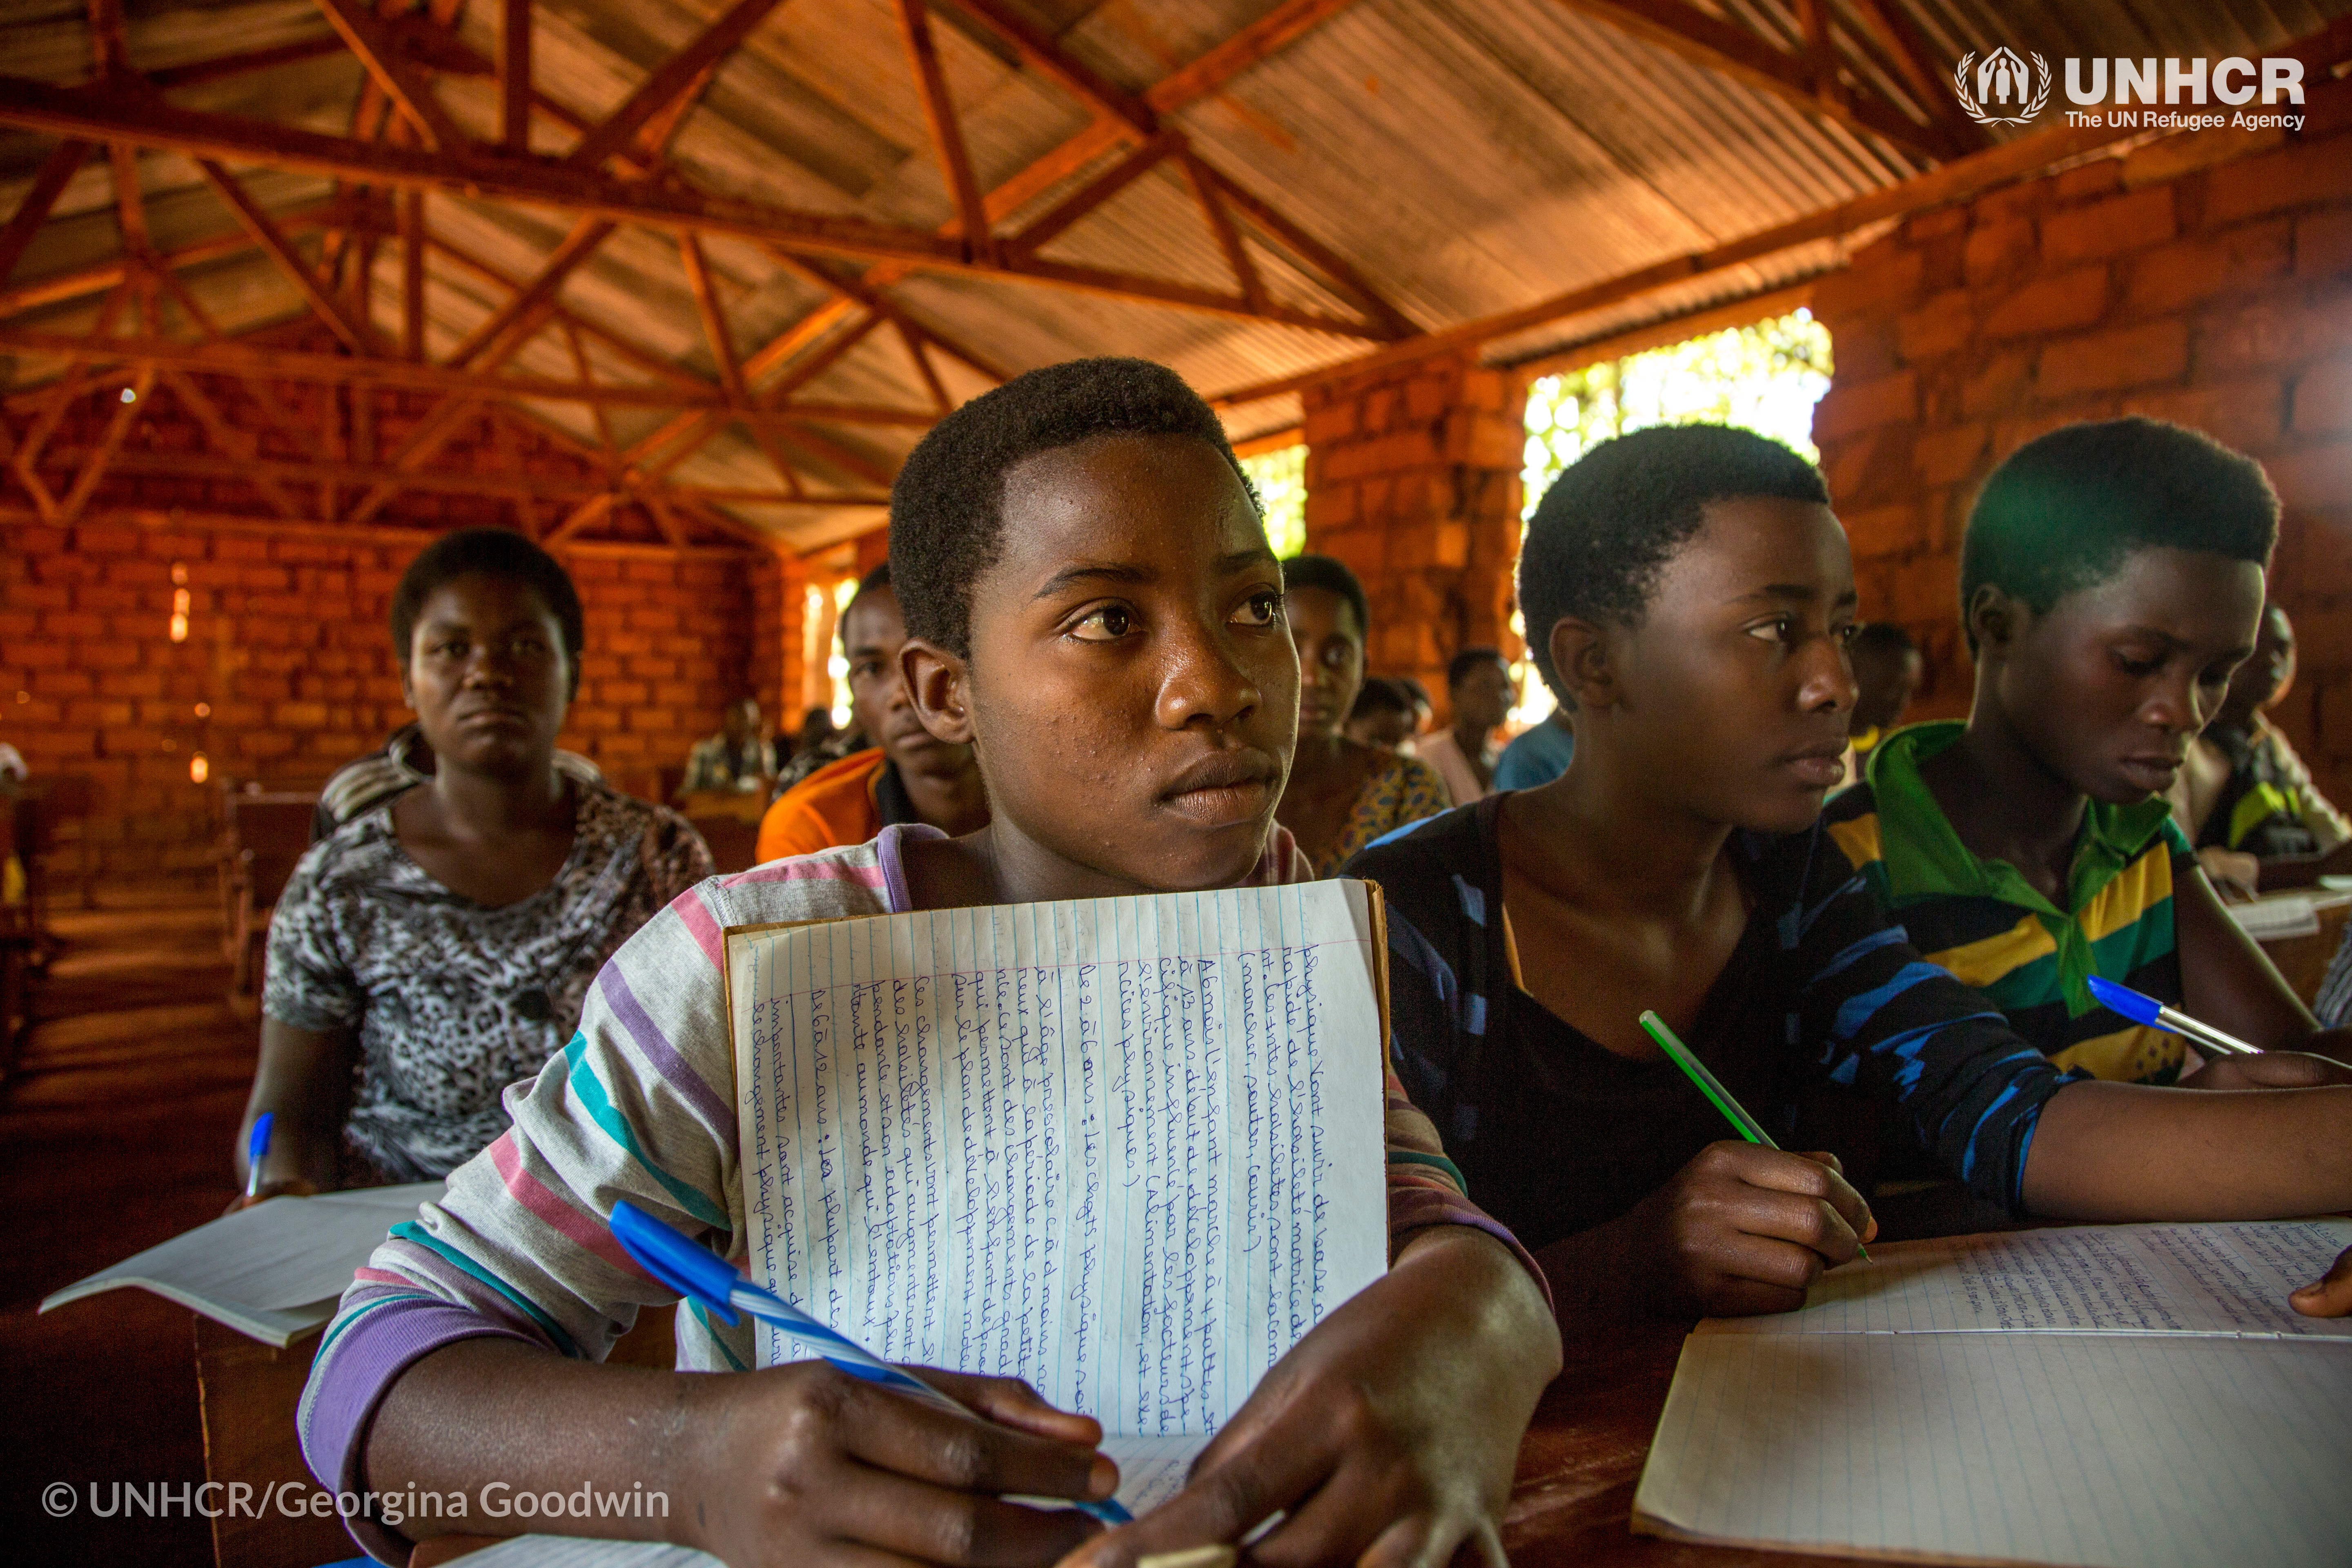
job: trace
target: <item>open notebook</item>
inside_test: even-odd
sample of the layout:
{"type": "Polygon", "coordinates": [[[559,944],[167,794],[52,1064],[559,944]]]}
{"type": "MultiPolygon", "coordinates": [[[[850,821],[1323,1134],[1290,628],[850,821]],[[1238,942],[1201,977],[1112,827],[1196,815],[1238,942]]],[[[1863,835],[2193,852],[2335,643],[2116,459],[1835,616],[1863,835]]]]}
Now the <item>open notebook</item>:
{"type": "Polygon", "coordinates": [[[1827,1277],[1801,1312],[1703,1322],[1686,1342],[1634,1502],[1635,1531],[1683,1539],[1949,1563],[2019,1563],[2181,1568],[2258,1563],[2275,1568],[2343,1568],[2352,1547],[2352,1321],[2301,1318],[2284,1301],[2289,1291],[2319,1277],[2352,1240],[2352,1220],[2084,1227],[1891,1245],[1827,1277]]]}
{"type": "Polygon", "coordinates": [[[278,1196],[202,1226],[49,1295],[39,1306],[42,1312],[105,1290],[130,1286],[150,1289],[255,1339],[281,1348],[328,1322],[343,1290],[394,1224],[415,1218],[420,1204],[442,1197],[442,1181],[401,1186],[348,1191],[307,1197],[278,1196]]]}
{"type": "MultiPolygon", "coordinates": [[[[961,910],[728,931],[726,940],[751,1273],[886,1359],[1026,1379],[1050,1402],[1097,1416],[1124,1476],[1119,1500],[1139,1511],[1176,1490],[1192,1458],[1305,1331],[1386,1268],[1383,1075],[1385,945],[1377,891],[1355,880],[1179,895],[961,910]]],[[[778,1330],[761,1327],[762,1365],[806,1354],[778,1330]]]]}

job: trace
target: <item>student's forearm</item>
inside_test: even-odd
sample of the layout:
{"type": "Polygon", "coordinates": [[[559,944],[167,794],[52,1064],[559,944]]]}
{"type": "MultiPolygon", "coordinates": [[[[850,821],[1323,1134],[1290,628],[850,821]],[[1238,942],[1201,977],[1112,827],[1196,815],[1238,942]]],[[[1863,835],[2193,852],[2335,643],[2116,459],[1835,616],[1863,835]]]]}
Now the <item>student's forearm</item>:
{"type": "Polygon", "coordinates": [[[476,1337],[446,1345],[411,1364],[387,1392],[368,1432],[362,1467],[364,1488],[374,1492],[463,1492],[471,1505],[464,1517],[414,1517],[397,1528],[413,1541],[446,1531],[478,1534],[566,1533],[692,1542],[697,1509],[706,1500],[688,1494],[713,1468],[698,1462],[695,1448],[704,1428],[693,1415],[695,1385],[719,1382],[652,1369],[576,1362],[512,1339],[476,1337]],[[506,1482],[509,1495],[553,1491],[630,1494],[637,1488],[667,1496],[668,1517],[520,1518],[488,1516],[478,1505],[484,1486],[506,1482]]]}
{"type": "Polygon", "coordinates": [[[247,1161],[252,1126],[262,1112],[274,1114],[273,1129],[263,1165],[264,1187],[299,1183],[321,1192],[333,1186],[341,1125],[348,1111],[356,1042],[348,1033],[300,1030],[274,1018],[265,1018],[255,1079],[232,1151],[232,1163],[240,1190],[249,1184],[247,1161]]]}
{"type": "Polygon", "coordinates": [[[2089,1220],[2210,1220],[2282,1216],[2352,1208],[2352,1086],[2253,1091],[2190,1091],[2087,1080],[2063,1087],[2044,1107],[2032,1137],[2022,1184],[2026,1207],[2036,1215],[2089,1220]]]}

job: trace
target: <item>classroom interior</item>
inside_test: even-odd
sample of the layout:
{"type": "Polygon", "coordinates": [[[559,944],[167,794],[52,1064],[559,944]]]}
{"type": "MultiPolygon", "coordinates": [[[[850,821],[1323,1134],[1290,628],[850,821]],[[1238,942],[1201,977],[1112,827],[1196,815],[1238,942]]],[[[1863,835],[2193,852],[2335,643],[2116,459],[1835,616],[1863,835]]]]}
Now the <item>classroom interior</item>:
{"type": "MultiPolygon", "coordinates": [[[[1900,626],[1924,655],[1911,720],[1966,716],[1972,667],[1955,616],[1961,526],[1984,476],[2024,442],[2067,424],[2137,412],[2200,428],[2260,461],[2284,509],[2269,592],[2294,623],[2294,684],[2269,714],[2333,800],[2352,802],[2352,16],[2340,0],[1959,5],[1931,0],[819,0],[93,1],[0,16],[0,742],[23,765],[0,776],[0,1183],[17,1199],[0,1327],[11,1537],[58,1560],[307,1568],[353,1551],[331,1520],[269,1530],[188,1516],[56,1521],[35,1505],[33,1483],[301,1473],[290,1436],[237,1403],[248,1352],[168,1300],[126,1289],[40,1314],[45,1294],[217,1216],[236,1194],[229,1153],[254,1068],[269,907],[308,845],[321,784],[410,721],[384,626],[400,574],[433,538],[467,526],[513,529],[557,556],[580,589],[587,641],[561,744],[639,799],[677,801],[689,755],[748,698],[782,759],[814,715],[848,719],[838,620],[857,580],[887,559],[889,483],[937,418],[1028,369],[1105,353],[1162,361],[1209,398],[1269,502],[1280,544],[1345,561],[1369,595],[1368,672],[1422,683],[1444,730],[1453,656],[1493,647],[1518,681],[1512,731],[1550,710],[1528,665],[1513,575],[1532,496],[1592,435],[1686,417],[1776,420],[1820,467],[1851,541],[1864,619],[1900,626]],[[2294,129],[2084,124],[2059,92],[2029,121],[1955,101],[1954,64],[2009,46],[2035,58],[2250,56],[2299,60],[2305,94],[2294,129]]],[[[1560,1404],[1528,1448],[1504,1541],[1519,1563],[1792,1563],[1627,1535],[1634,1476],[1682,1330],[1569,1350],[1611,1436],[1560,1404]]],[[[750,867],[763,795],[687,802],[720,871],[750,867]]],[[[2269,951],[2308,998],[2345,928],[2342,897],[2269,951]]],[[[299,1388],[300,1345],[263,1358],[261,1402],[299,1388]]]]}

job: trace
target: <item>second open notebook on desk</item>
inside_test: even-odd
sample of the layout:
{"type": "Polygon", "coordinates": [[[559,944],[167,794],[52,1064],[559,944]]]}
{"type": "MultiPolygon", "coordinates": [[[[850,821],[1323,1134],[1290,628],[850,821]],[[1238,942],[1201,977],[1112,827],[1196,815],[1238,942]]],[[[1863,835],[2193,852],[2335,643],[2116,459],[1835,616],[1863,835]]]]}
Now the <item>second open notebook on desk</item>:
{"type": "MultiPolygon", "coordinates": [[[[1047,1401],[1097,1416],[1127,1478],[1120,1500],[1139,1510],[1173,1491],[1188,1461],[1307,1330],[1385,1268],[1382,937],[1377,892],[1356,881],[1154,897],[959,910],[727,932],[750,1273],[880,1355],[897,1362],[1027,1379],[1047,1401]]],[[[778,1330],[761,1328],[762,1365],[806,1354],[778,1330]]]]}
{"type": "Polygon", "coordinates": [[[2198,1568],[2252,1562],[2275,1568],[2340,1568],[2352,1555],[2352,1321],[2301,1318],[2285,1303],[2288,1291],[2319,1278],[2352,1239],[2352,1221],[2071,1228],[1888,1245],[1870,1266],[1834,1270],[1797,1313],[1704,1321],[1686,1342],[1634,1501],[1635,1529],[1676,1538],[1921,1561],[2198,1568]]]}

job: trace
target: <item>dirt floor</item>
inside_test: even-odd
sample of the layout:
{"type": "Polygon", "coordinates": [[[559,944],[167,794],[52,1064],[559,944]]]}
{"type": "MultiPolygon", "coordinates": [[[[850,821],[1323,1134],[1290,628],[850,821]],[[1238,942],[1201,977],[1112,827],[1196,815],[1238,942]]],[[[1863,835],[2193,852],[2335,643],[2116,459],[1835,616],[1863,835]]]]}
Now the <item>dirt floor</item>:
{"type": "Polygon", "coordinates": [[[88,1483],[202,1481],[205,1468],[189,1311],[141,1291],[121,1289],[37,1316],[42,1295],[218,1215],[233,1194],[228,1151],[253,1069],[258,1026],[229,1004],[216,902],[190,901],[56,912],[51,926],[65,942],[35,993],[35,1023],[0,1093],[0,1189],[11,1197],[10,1241],[0,1267],[0,1495],[9,1555],[26,1563],[203,1564],[213,1558],[205,1520],[88,1519],[88,1483]],[[46,1515],[41,1490],[54,1481],[72,1482],[85,1505],[62,1522],[46,1515]]]}

